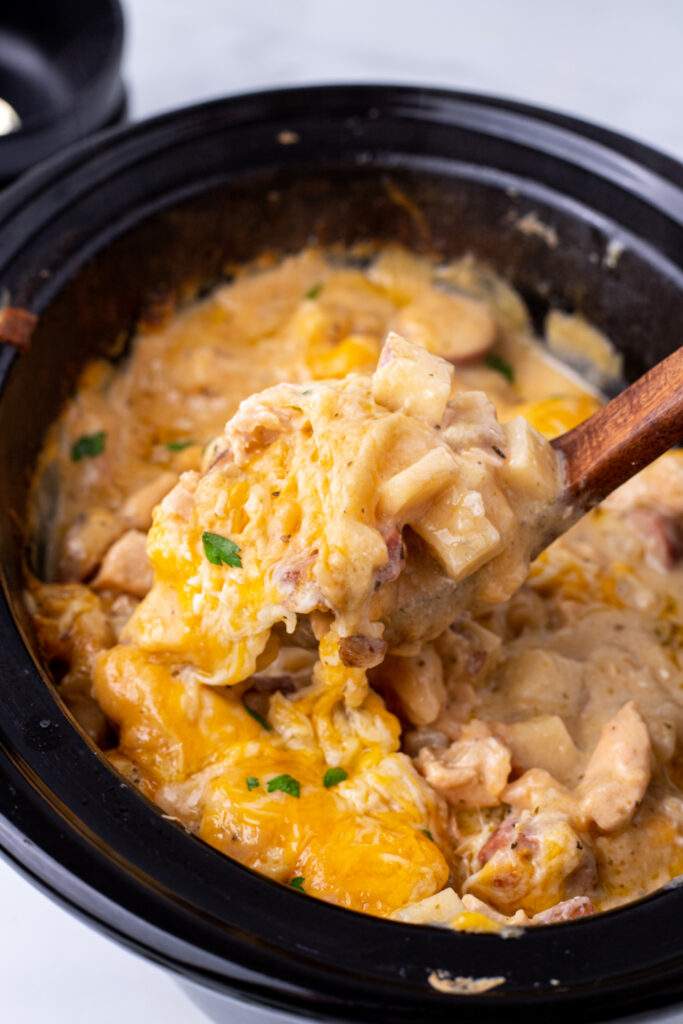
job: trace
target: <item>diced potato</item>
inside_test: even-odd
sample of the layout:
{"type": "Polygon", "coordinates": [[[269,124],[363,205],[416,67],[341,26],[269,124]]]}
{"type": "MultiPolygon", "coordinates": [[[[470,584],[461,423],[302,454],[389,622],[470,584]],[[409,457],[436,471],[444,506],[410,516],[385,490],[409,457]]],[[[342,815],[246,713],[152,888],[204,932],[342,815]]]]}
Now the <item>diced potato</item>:
{"type": "Polygon", "coordinates": [[[521,415],[505,425],[507,440],[508,456],[502,468],[505,480],[517,491],[533,501],[550,502],[556,497],[558,486],[558,462],[554,451],[521,415]]]}
{"type": "Polygon", "coordinates": [[[439,502],[415,523],[410,525],[425,541],[450,578],[456,583],[476,571],[502,549],[502,537],[486,515],[480,493],[463,489],[460,485],[455,485],[446,491],[439,502]]]}
{"type": "Polygon", "coordinates": [[[391,477],[380,486],[377,510],[378,515],[393,518],[410,514],[419,506],[424,506],[450,483],[454,482],[457,471],[457,464],[453,455],[446,447],[439,446],[433,449],[405,469],[391,477]]]}
{"type": "Polygon", "coordinates": [[[499,684],[498,697],[502,713],[506,707],[515,707],[520,714],[539,715],[557,715],[565,719],[575,717],[580,711],[585,695],[581,678],[577,678],[577,663],[557,653],[539,648],[532,648],[510,654],[503,667],[499,684]]]}
{"type": "Polygon", "coordinates": [[[450,294],[435,288],[423,290],[416,299],[399,311],[392,325],[395,330],[411,341],[444,358],[455,363],[466,362],[482,357],[493,345],[496,335],[496,322],[486,304],[476,299],[461,295],[450,294]]]}
{"type": "Polygon", "coordinates": [[[453,369],[443,360],[431,355],[420,346],[407,341],[395,332],[390,332],[382,350],[378,367],[373,376],[372,393],[376,402],[392,410],[403,409],[406,413],[420,418],[435,426],[442,420],[450,394],[453,380],[453,369]]]}
{"type": "Polygon", "coordinates": [[[505,536],[514,522],[514,515],[502,492],[495,486],[484,464],[457,457],[458,482],[445,490],[428,510],[420,515],[415,522],[410,522],[412,529],[424,539],[451,579],[456,582],[470,575],[503,550],[505,536]]]}
{"type": "Polygon", "coordinates": [[[507,724],[497,723],[494,728],[495,733],[502,739],[511,751],[513,769],[520,774],[532,768],[541,768],[553,774],[564,786],[571,786],[575,783],[579,765],[580,755],[562,719],[556,715],[541,715],[522,721],[507,724]]]}
{"type": "Polygon", "coordinates": [[[413,725],[422,726],[432,723],[441,713],[445,707],[447,696],[443,680],[443,672],[441,660],[431,645],[426,645],[418,655],[411,657],[388,656],[378,673],[378,678],[389,687],[398,700],[404,714],[413,725]]]}
{"type": "Polygon", "coordinates": [[[456,916],[465,910],[462,901],[452,888],[448,887],[440,892],[417,902],[408,905],[394,912],[391,916],[392,920],[415,924],[448,925],[456,916]]]}

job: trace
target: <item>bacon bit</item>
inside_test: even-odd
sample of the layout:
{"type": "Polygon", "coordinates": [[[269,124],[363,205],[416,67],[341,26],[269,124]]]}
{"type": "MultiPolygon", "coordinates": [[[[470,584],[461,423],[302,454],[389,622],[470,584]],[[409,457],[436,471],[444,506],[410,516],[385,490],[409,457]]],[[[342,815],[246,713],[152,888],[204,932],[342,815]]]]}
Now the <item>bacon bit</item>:
{"type": "Polygon", "coordinates": [[[7,306],[0,310],[0,341],[7,343],[15,347],[20,351],[24,352],[28,350],[32,335],[38,320],[36,315],[22,308],[7,306]]]}
{"type": "Polygon", "coordinates": [[[380,639],[372,638],[358,635],[342,638],[339,643],[339,650],[342,663],[348,667],[371,668],[377,666],[383,661],[387,647],[386,642],[380,639]]]}
{"type": "Polygon", "coordinates": [[[663,572],[671,570],[678,564],[683,556],[683,524],[680,518],[654,508],[638,507],[630,511],[628,518],[631,524],[641,535],[649,559],[656,569],[663,572]]]}
{"type": "Polygon", "coordinates": [[[175,292],[169,288],[161,288],[151,292],[145,297],[138,323],[138,328],[142,331],[153,331],[167,324],[175,312],[177,305],[177,298],[175,292]]]}
{"type": "Polygon", "coordinates": [[[478,650],[468,652],[466,660],[466,671],[471,676],[476,676],[484,666],[487,659],[487,653],[480,649],[478,650]]]}
{"type": "Polygon", "coordinates": [[[293,692],[298,688],[292,675],[288,674],[282,674],[280,675],[255,675],[249,678],[250,686],[245,695],[252,691],[259,693],[271,694],[277,691],[287,694],[293,692]]]}
{"type": "Polygon", "coordinates": [[[405,565],[405,551],[401,531],[395,527],[390,529],[384,537],[388,555],[387,562],[375,572],[375,589],[398,578],[405,565]]]}
{"type": "Polygon", "coordinates": [[[516,835],[516,827],[518,819],[516,815],[509,815],[482,846],[477,856],[478,867],[483,867],[498,851],[508,847],[531,853],[538,847],[538,843],[523,833],[516,835]]]}
{"type": "Polygon", "coordinates": [[[595,913],[595,908],[590,898],[583,896],[577,896],[559,903],[532,917],[531,923],[535,925],[541,925],[564,922],[572,920],[595,913]]]}

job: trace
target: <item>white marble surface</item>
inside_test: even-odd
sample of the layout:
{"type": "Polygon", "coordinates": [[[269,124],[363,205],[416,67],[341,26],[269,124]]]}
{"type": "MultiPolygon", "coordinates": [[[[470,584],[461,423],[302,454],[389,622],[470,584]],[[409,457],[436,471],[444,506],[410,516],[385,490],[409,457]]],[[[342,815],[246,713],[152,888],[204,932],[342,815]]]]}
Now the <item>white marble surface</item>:
{"type": "MultiPolygon", "coordinates": [[[[620,129],[683,158],[683,72],[683,6],[679,0],[575,0],[571,2],[527,0],[313,0],[124,0],[129,26],[126,71],[134,117],[227,93],[290,83],[352,80],[432,83],[507,95],[567,111],[620,129]]],[[[202,1020],[169,976],[104,939],[58,909],[0,861],[0,989],[4,995],[1,1019],[14,1024],[197,1024],[202,1020]]]]}

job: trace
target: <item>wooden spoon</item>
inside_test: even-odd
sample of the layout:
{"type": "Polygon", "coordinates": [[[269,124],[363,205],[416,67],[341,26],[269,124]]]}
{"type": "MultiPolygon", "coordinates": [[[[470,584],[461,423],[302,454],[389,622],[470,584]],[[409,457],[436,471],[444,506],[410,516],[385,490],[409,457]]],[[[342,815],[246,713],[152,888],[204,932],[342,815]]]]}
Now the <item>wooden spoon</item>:
{"type": "Polygon", "coordinates": [[[566,527],[670,448],[683,442],[683,347],[680,347],[584,422],[551,442],[554,449],[563,456],[566,486],[562,501],[576,513],[569,517],[566,527]]]}

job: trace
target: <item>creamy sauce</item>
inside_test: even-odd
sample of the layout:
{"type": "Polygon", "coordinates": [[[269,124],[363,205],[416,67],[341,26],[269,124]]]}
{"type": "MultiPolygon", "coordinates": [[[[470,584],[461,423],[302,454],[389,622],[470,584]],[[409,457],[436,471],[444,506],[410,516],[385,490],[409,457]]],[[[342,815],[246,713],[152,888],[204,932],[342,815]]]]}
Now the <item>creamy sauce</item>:
{"type": "MultiPolygon", "coordinates": [[[[231,857],[311,895],[366,912],[467,930],[513,934],[520,925],[566,920],[631,900],[682,872],[679,743],[683,730],[679,567],[683,464],[673,452],[587,517],[536,561],[527,580],[525,528],[557,489],[540,434],[551,438],[588,416],[599,404],[594,391],[543,353],[515,291],[471,258],[441,267],[389,248],[360,270],[311,249],[278,265],[252,267],[204,300],[141,332],[123,366],[92,363],[47,439],[35,476],[33,530],[39,530],[45,480],[60,480],[47,540],[46,582],[30,581],[27,596],[47,659],[63,664],[61,692],[74,713],[119,769],[171,816],[231,857]],[[439,622],[434,599],[435,568],[452,582],[476,578],[477,599],[439,622]],[[400,621],[396,593],[420,574],[425,600],[400,621]],[[398,336],[377,362],[388,331],[398,336]],[[305,641],[299,628],[304,617],[314,628],[305,641]]],[[[574,327],[584,358],[587,336],[614,368],[607,341],[578,319],[574,327]]],[[[571,343],[572,319],[562,318],[562,345],[571,343]]]]}

